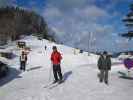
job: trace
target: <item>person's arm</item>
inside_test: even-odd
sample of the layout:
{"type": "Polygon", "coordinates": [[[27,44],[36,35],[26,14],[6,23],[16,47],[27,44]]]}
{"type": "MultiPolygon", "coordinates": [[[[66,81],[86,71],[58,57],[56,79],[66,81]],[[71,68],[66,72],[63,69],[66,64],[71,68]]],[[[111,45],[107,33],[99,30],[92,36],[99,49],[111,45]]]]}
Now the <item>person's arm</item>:
{"type": "Polygon", "coordinates": [[[101,66],[101,56],[98,60],[98,64],[97,65],[99,70],[101,66]]]}
{"type": "Polygon", "coordinates": [[[20,62],[21,60],[21,55],[19,58],[20,62]]]}
{"type": "Polygon", "coordinates": [[[108,61],[109,70],[111,70],[111,58],[109,56],[108,61]]]}
{"type": "Polygon", "coordinates": [[[27,61],[27,56],[26,54],[25,60],[27,61]]]}
{"type": "Polygon", "coordinates": [[[53,61],[53,52],[51,55],[51,59],[50,57],[51,61],[53,61]]]}

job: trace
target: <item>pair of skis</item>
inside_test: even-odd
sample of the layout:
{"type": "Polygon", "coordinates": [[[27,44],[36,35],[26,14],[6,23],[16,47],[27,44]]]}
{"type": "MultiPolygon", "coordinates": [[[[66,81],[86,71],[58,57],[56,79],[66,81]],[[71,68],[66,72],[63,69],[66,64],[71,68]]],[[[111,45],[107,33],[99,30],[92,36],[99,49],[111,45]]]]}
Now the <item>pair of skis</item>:
{"type": "Polygon", "coordinates": [[[62,85],[60,84],[64,83],[64,81],[61,81],[59,82],[47,84],[47,85],[43,87],[45,88],[52,89],[58,86],[58,85],[62,85]]]}
{"type": "MultiPolygon", "coordinates": [[[[54,82],[50,83],[43,87],[45,88],[54,89],[52,88],[56,87],[61,84],[64,83],[65,80],[63,78],[62,80],[55,83],[54,82]]],[[[49,72],[49,82],[51,81],[52,69],[53,71],[52,67],[53,69],[52,64],[51,62],[51,66],[49,72]]]]}

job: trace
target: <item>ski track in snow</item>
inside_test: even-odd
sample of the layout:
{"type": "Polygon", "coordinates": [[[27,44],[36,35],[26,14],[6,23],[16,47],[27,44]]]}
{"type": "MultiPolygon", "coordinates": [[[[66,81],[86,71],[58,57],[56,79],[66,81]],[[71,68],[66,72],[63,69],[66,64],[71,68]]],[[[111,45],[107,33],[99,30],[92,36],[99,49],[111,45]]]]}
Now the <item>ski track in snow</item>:
{"type": "MultiPolygon", "coordinates": [[[[28,56],[27,72],[21,72],[17,69],[19,69],[19,57],[17,57],[12,61],[11,66],[12,69],[10,75],[0,81],[0,100],[132,100],[133,94],[132,96],[133,90],[133,81],[119,78],[119,74],[116,72],[121,71],[127,72],[126,71],[122,64],[117,65],[113,65],[112,70],[110,73],[109,80],[109,84],[108,86],[103,83],[99,83],[98,77],[97,76],[98,72],[97,67],[97,62],[98,56],[92,54],[88,57],[87,53],[73,55],[73,48],[48,42],[48,41],[44,40],[44,41],[37,40],[36,38],[32,37],[27,37],[25,40],[32,49],[32,50],[28,56]],[[56,85],[51,88],[43,88],[47,85],[53,81],[53,78],[50,59],[51,49],[52,45],[57,45],[57,46],[61,52],[63,57],[63,60],[61,65],[62,67],[62,71],[64,75],[65,82],[61,84],[56,86],[56,85]],[[48,47],[48,50],[46,51],[45,52],[44,47],[45,43],[48,47]],[[6,82],[3,85],[2,82],[6,82]]],[[[16,52],[19,56],[20,52],[18,51],[13,51],[16,52]]],[[[118,61],[113,59],[114,63],[118,61]]]]}

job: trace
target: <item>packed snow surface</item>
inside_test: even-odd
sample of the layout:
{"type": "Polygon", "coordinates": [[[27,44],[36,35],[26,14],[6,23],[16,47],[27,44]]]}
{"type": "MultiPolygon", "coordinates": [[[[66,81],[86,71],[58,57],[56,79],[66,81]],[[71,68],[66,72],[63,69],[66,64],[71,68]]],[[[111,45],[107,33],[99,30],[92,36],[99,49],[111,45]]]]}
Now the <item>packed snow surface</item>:
{"type": "MultiPolygon", "coordinates": [[[[123,71],[121,72],[127,73],[127,71],[124,66],[122,62],[117,59],[112,59],[112,69],[109,74],[109,85],[107,85],[103,83],[99,83],[99,80],[97,76],[98,72],[97,65],[98,56],[94,54],[90,54],[89,57],[87,52],[81,53],[81,54],[76,52],[75,56],[74,53],[74,48],[69,47],[58,44],[53,43],[46,40],[39,40],[32,36],[30,36],[23,39],[31,49],[31,50],[28,56],[28,60],[26,70],[27,71],[23,72],[19,71],[19,60],[20,50],[16,48],[16,46],[15,45],[11,45],[12,51],[13,52],[18,56],[12,60],[8,61],[10,66],[10,73],[7,77],[0,80],[0,100],[132,100],[133,96],[133,80],[119,78],[120,75],[119,75],[118,71],[123,71]],[[52,45],[56,45],[58,49],[61,53],[63,58],[61,66],[62,67],[62,71],[65,81],[65,82],[61,84],[56,86],[56,85],[50,88],[44,88],[53,81],[53,77],[51,65],[50,57],[52,50],[52,45]],[[45,52],[45,45],[47,46],[47,50],[45,52]]],[[[131,70],[131,76],[133,76],[131,70]]]]}

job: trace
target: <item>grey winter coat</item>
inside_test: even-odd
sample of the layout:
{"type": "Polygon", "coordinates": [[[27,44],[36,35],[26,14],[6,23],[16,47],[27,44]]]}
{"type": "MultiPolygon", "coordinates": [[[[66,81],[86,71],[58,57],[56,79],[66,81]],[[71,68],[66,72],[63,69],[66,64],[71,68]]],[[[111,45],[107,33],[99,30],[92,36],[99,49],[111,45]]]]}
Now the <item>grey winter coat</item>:
{"type": "Polygon", "coordinates": [[[97,65],[99,70],[111,70],[111,58],[108,56],[107,55],[105,59],[103,56],[104,55],[101,55],[98,61],[98,65],[97,65]]]}

